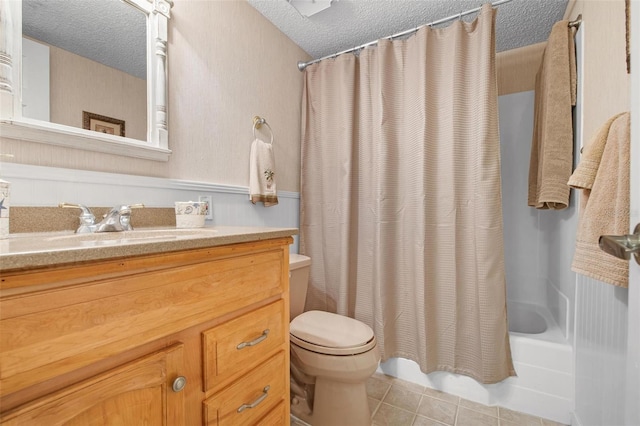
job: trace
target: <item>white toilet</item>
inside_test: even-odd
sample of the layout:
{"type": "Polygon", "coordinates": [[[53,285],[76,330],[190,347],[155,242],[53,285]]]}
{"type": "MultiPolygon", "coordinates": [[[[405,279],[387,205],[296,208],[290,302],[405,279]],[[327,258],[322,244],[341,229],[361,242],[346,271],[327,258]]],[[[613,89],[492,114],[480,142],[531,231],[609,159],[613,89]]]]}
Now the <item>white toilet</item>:
{"type": "Polygon", "coordinates": [[[290,308],[291,312],[290,335],[291,357],[291,410],[293,415],[313,426],[365,426],[371,424],[366,387],[366,381],[375,372],[380,360],[380,354],[372,329],[364,323],[348,317],[321,311],[303,312],[306,297],[311,259],[303,255],[290,254],[290,308]]]}

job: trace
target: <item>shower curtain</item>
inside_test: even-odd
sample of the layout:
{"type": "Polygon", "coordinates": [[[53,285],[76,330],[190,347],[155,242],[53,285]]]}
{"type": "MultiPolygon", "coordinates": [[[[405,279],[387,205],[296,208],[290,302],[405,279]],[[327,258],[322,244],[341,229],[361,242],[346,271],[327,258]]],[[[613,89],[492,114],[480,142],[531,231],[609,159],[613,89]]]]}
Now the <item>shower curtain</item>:
{"type": "Polygon", "coordinates": [[[302,139],[300,251],[313,259],[306,309],[327,310],[359,319],[373,328],[384,360],[396,356],[416,361],[424,373],[441,370],[468,375],[483,383],[493,383],[515,374],[511,359],[506,318],[495,53],[495,11],[487,3],[473,23],[458,21],[444,29],[423,28],[407,40],[379,41],[377,48],[365,49],[358,56],[347,54],[312,65],[306,68],[302,104],[302,139]]]}

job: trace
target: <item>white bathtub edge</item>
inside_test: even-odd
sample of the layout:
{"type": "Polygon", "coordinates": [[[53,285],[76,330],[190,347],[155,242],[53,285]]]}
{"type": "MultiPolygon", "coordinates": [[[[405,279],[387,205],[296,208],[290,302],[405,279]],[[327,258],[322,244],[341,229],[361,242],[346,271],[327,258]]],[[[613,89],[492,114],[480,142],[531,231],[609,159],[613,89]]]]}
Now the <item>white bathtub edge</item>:
{"type": "Polygon", "coordinates": [[[470,377],[443,372],[435,372],[427,375],[421,372],[416,362],[401,358],[393,358],[379,365],[378,372],[486,405],[496,405],[569,425],[573,415],[574,386],[573,375],[574,352],[571,345],[553,319],[552,315],[542,307],[523,303],[541,314],[548,324],[548,331],[538,334],[509,333],[514,364],[520,377],[513,377],[492,385],[482,385],[470,377]]]}
{"type": "Polygon", "coordinates": [[[482,385],[470,377],[443,372],[435,372],[428,375],[421,372],[417,364],[413,361],[401,358],[392,358],[379,365],[377,372],[434,389],[485,405],[492,406],[498,406],[566,424],[569,424],[571,414],[572,400],[555,395],[521,387],[515,381],[508,381],[490,385],[482,385]]]}
{"type": "Polygon", "coordinates": [[[553,311],[550,309],[552,315],[554,320],[557,324],[566,339],[568,339],[570,335],[571,314],[571,304],[568,296],[563,293],[553,281],[546,279],[547,291],[547,305],[554,307],[557,311],[557,319],[554,315],[553,311]],[[552,294],[556,296],[555,301],[552,297],[552,294]]]}
{"type": "Polygon", "coordinates": [[[582,426],[582,423],[574,412],[572,412],[571,415],[571,419],[569,424],[572,426],[582,426]]]}

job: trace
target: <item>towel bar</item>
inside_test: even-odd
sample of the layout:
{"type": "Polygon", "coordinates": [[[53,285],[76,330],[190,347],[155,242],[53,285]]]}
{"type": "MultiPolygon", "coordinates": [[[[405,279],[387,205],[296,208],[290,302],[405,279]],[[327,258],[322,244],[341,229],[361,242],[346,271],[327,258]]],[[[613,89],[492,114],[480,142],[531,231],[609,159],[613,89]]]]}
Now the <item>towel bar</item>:
{"type": "Polygon", "coordinates": [[[258,129],[264,124],[269,129],[270,135],[270,144],[272,144],[274,139],[273,132],[270,126],[265,119],[259,116],[254,116],[253,121],[253,132],[254,138],[257,138],[255,130],[258,129]]]}

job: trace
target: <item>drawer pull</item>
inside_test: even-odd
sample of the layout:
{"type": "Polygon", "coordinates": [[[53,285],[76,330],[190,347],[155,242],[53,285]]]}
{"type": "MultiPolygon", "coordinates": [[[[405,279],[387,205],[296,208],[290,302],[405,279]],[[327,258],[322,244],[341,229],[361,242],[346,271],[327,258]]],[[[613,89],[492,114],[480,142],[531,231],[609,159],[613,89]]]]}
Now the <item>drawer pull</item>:
{"type": "Polygon", "coordinates": [[[244,404],[240,406],[237,410],[238,413],[240,413],[246,409],[250,409],[254,408],[262,402],[267,398],[269,389],[270,389],[270,385],[266,385],[263,390],[263,394],[253,402],[250,404],[244,404]]]}
{"type": "Polygon", "coordinates": [[[257,338],[256,339],[249,342],[243,342],[237,345],[237,349],[239,350],[248,347],[256,345],[263,341],[268,337],[269,329],[265,329],[262,334],[262,335],[257,338]]]}

